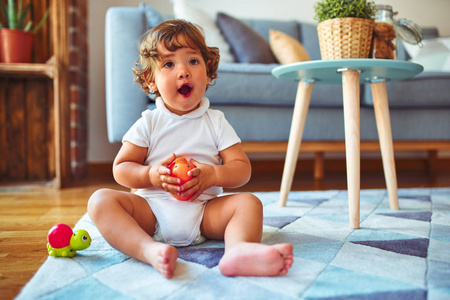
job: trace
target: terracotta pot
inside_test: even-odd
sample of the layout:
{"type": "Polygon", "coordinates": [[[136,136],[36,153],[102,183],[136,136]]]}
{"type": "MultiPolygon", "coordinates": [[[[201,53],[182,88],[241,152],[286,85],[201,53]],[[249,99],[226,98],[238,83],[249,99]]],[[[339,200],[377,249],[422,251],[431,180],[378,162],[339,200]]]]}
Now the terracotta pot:
{"type": "Polygon", "coordinates": [[[32,49],[33,39],[34,33],[26,32],[22,30],[12,29],[8,29],[4,28],[0,30],[0,62],[5,63],[31,63],[32,49]]]}

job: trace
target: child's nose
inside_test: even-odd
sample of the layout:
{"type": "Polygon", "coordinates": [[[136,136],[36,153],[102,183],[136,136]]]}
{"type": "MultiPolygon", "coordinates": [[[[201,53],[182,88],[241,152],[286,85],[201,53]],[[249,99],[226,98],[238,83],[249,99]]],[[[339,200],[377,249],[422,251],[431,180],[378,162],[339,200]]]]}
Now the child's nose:
{"type": "Polygon", "coordinates": [[[188,78],[190,77],[190,73],[188,69],[185,67],[181,67],[178,73],[178,77],[179,79],[188,78]]]}

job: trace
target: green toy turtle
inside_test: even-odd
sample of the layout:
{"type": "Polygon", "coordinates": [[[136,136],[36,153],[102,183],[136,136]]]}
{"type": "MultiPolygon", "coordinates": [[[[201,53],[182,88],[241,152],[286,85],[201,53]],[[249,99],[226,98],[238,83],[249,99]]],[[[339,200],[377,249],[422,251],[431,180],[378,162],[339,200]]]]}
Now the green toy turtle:
{"type": "Polygon", "coordinates": [[[91,239],[87,231],[81,229],[74,232],[72,230],[68,225],[64,224],[57,224],[50,229],[48,233],[48,241],[47,246],[48,252],[50,256],[61,257],[72,257],[76,255],[76,251],[85,249],[89,247],[91,242],[91,239]]]}

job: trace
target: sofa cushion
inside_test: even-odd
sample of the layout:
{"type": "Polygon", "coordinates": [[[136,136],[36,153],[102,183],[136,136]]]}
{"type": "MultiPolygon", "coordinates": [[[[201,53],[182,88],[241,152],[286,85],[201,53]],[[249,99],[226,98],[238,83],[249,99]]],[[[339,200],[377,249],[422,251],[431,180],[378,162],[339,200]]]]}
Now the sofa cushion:
{"type": "Polygon", "coordinates": [[[310,56],[312,60],[321,59],[320,52],[317,29],[315,24],[305,23],[300,23],[296,21],[292,20],[283,21],[275,20],[251,19],[241,19],[243,21],[269,41],[269,33],[270,29],[277,30],[294,38],[300,41],[310,56]]]}
{"type": "Polygon", "coordinates": [[[444,72],[450,72],[450,37],[441,37],[439,38],[431,39],[427,39],[422,41],[422,46],[405,43],[404,46],[406,50],[411,58],[410,62],[414,62],[420,64],[424,67],[424,71],[433,72],[433,71],[444,72]]]}
{"type": "MultiPolygon", "coordinates": [[[[292,119],[292,107],[280,107],[274,108],[268,107],[236,106],[211,104],[211,108],[221,110],[240,138],[244,141],[288,141],[292,119]]],[[[344,125],[342,109],[336,108],[311,108],[308,112],[302,141],[313,140],[317,140],[319,136],[321,140],[344,140],[344,125]]],[[[376,129],[374,129],[375,134],[376,136],[376,129]]]]}
{"type": "MultiPolygon", "coordinates": [[[[397,59],[402,60],[407,60],[411,59],[411,57],[407,51],[406,52],[407,43],[403,41],[400,39],[398,39],[397,48],[397,59]]],[[[424,40],[437,38],[439,37],[439,33],[436,27],[421,27],[422,31],[423,37],[424,40]]]]}
{"type": "MultiPolygon", "coordinates": [[[[251,105],[255,107],[262,106],[266,106],[293,107],[295,100],[298,83],[277,79],[271,74],[271,69],[280,65],[276,64],[255,64],[233,63],[220,63],[218,71],[219,78],[216,80],[216,84],[208,89],[205,95],[209,98],[211,104],[224,103],[231,105],[251,105]]],[[[341,84],[316,84],[313,88],[310,107],[342,107],[342,89],[341,84]]]]}
{"type": "Polygon", "coordinates": [[[269,29],[269,41],[270,47],[277,60],[281,64],[287,64],[304,61],[309,61],[310,57],[308,53],[301,43],[296,39],[288,35],[273,29],[269,29]]]}
{"type": "Polygon", "coordinates": [[[145,13],[149,29],[150,28],[152,28],[157,25],[166,20],[166,18],[158,11],[152,6],[144,2],[140,2],[139,4],[139,8],[145,13]]]}
{"type": "Polygon", "coordinates": [[[300,41],[303,45],[313,60],[321,59],[320,54],[320,50],[318,38],[317,28],[317,24],[307,23],[300,23],[294,20],[288,20],[284,21],[276,20],[252,19],[241,19],[241,21],[245,23],[262,36],[269,42],[269,33],[270,29],[277,30],[294,38],[300,41]]]}
{"type": "MultiPolygon", "coordinates": [[[[446,72],[424,72],[414,77],[403,81],[387,82],[386,84],[388,99],[390,107],[419,108],[425,108],[450,107],[450,73],[446,72]]],[[[373,100],[370,87],[367,85],[363,99],[363,103],[369,105],[373,105],[373,100]]]]}
{"type": "Polygon", "coordinates": [[[226,40],[229,44],[235,57],[237,62],[244,63],[261,63],[268,64],[275,63],[276,61],[271,51],[268,41],[262,36],[245,23],[233,17],[223,13],[217,13],[217,23],[226,40]]]}
{"type": "MultiPolygon", "coordinates": [[[[269,107],[237,106],[212,104],[211,108],[221,110],[227,119],[236,131],[239,137],[244,141],[288,141],[292,118],[292,107],[277,107],[276,109],[269,107]]],[[[448,110],[395,108],[390,110],[392,135],[394,140],[450,140],[450,118],[448,118],[448,110]]],[[[302,141],[343,141],[345,137],[344,117],[342,108],[319,107],[321,108],[309,107],[303,134],[302,141]]],[[[360,132],[362,141],[378,141],[378,136],[375,117],[373,108],[362,107],[360,111],[360,132]]]]}
{"type": "Polygon", "coordinates": [[[251,19],[241,19],[241,21],[245,23],[262,36],[269,42],[269,31],[272,29],[277,30],[286,34],[298,40],[300,36],[299,33],[299,26],[298,22],[293,20],[287,21],[273,20],[251,19]]]}
{"type": "Polygon", "coordinates": [[[206,41],[208,46],[218,47],[220,52],[221,61],[226,62],[233,62],[234,58],[232,54],[229,45],[225,40],[216,24],[214,18],[210,16],[202,9],[192,4],[192,1],[182,0],[174,0],[173,3],[174,14],[175,18],[184,19],[201,26],[204,32],[206,41]]]}
{"type": "Polygon", "coordinates": [[[308,52],[311,58],[311,60],[320,60],[321,58],[319,42],[317,29],[317,25],[316,24],[304,23],[300,23],[299,26],[299,39],[300,41],[308,52]]]}

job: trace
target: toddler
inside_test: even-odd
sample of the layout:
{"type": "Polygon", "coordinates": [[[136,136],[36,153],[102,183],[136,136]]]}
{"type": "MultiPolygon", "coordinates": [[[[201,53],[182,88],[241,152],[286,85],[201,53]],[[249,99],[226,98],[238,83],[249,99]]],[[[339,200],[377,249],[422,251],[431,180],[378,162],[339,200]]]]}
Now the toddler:
{"type": "Polygon", "coordinates": [[[146,92],[156,95],[156,109],[144,111],[141,117],[123,137],[123,143],[113,163],[113,174],[117,183],[137,191],[133,193],[106,189],[97,190],[88,201],[88,213],[100,232],[110,245],[129,256],[151,265],[166,278],[172,277],[176,266],[177,256],[176,247],[198,244],[206,239],[225,240],[225,253],[219,263],[219,269],[225,276],[274,276],[286,274],[293,263],[293,247],[289,244],[264,245],[260,243],[262,232],[262,205],[259,199],[252,194],[244,193],[222,196],[223,187],[230,188],[242,186],[250,179],[251,165],[240,144],[240,140],[221,112],[209,108],[209,101],[203,94],[217,77],[219,53],[217,48],[207,46],[200,28],[184,20],[170,20],[160,24],[144,35],[140,48],[140,60],[134,69],[136,80],[146,92]],[[169,164],[180,156],[186,157],[196,167],[188,172],[192,179],[180,186],[180,180],[170,174],[169,164]],[[189,201],[177,201],[170,193],[182,196],[193,195],[189,201]]]}

